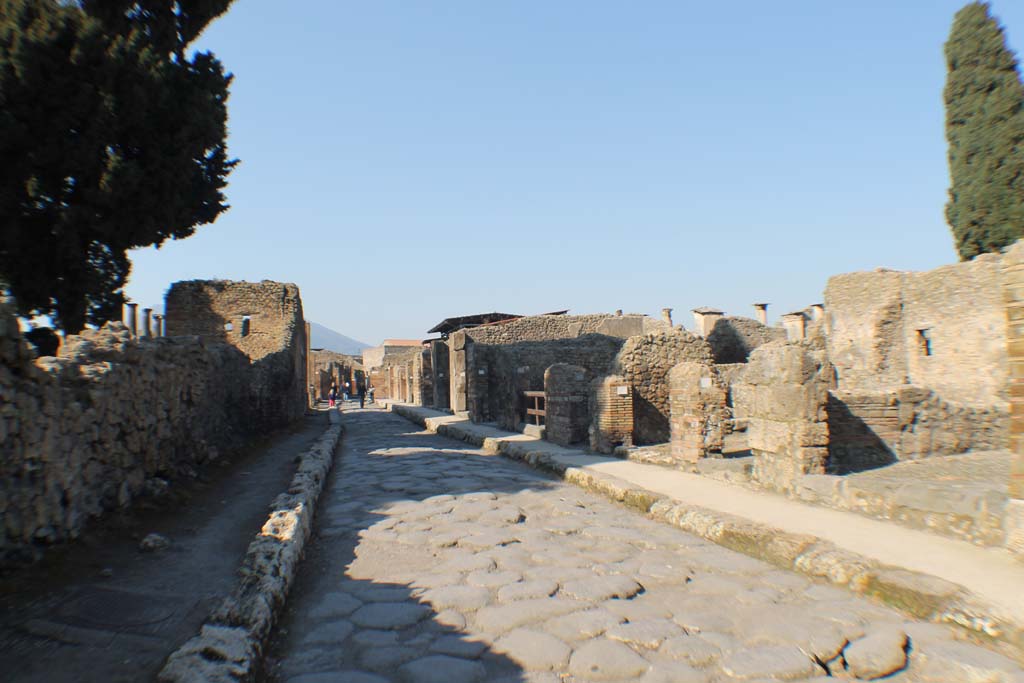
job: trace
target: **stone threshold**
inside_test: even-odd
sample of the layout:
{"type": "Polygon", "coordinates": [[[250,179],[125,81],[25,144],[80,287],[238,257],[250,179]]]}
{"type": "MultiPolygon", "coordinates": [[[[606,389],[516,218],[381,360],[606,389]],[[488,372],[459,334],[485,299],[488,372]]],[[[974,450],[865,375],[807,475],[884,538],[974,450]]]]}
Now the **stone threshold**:
{"type": "Polygon", "coordinates": [[[985,641],[992,642],[1020,661],[1024,661],[1024,561],[1004,549],[984,548],[850,512],[815,506],[741,486],[660,467],[589,454],[524,435],[470,422],[466,418],[412,405],[387,403],[387,408],[434,433],[461,440],[549,472],[571,483],[723,546],[884,602],[917,618],[958,625],[985,641]]]}

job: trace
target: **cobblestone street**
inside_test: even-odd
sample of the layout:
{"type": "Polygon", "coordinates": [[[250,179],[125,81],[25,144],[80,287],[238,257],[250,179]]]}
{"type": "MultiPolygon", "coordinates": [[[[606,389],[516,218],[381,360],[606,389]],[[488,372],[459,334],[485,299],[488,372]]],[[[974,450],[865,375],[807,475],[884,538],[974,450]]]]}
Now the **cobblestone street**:
{"type": "Polygon", "coordinates": [[[426,433],[402,418],[371,408],[346,410],[343,445],[317,514],[317,528],[269,653],[268,677],[282,683],[382,683],[386,681],[488,682],[626,681],[671,682],[883,680],[902,683],[1023,683],[1024,673],[1011,659],[960,640],[954,628],[909,620],[898,612],[715,545],[466,444],[426,433]]]}

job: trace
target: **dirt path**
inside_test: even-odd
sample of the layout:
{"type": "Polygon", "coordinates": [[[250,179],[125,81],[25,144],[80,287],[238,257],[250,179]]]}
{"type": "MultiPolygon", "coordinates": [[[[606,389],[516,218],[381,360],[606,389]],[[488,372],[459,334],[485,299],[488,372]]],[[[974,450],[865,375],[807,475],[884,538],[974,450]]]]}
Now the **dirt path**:
{"type": "Polygon", "coordinates": [[[0,676],[8,683],[134,682],[152,680],[171,651],[195,634],[208,612],[234,585],[235,572],[253,535],[265,521],[268,503],[287,487],[294,470],[293,457],[309,446],[326,428],[326,414],[307,417],[290,430],[255,445],[223,467],[205,473],[201,479],[187,487],[185,500],[123,520],[108,519],[104,531],[92,531],[79,543],[32,570],[4,578],[0,600],[0,676]],[[140,553],[138,539],[152,532],[163,534],[173,542],[169,548],[155,553],[140,553]]]}

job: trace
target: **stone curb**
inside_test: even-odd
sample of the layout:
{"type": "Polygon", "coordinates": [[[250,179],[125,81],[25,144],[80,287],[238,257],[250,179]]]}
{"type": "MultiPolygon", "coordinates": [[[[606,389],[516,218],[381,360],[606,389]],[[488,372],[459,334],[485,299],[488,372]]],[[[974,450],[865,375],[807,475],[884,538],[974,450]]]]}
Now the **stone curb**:
{"type": "Polygon", "coordinates": [[[316,505],[334,461],[334,455],[343,430],[338,411],[328,411],[329,426],[311,447],[296,458],[296,470],[288,490],[274,499],[268,519],[249,546],[239,571],[240,579],[234,591],[210,616],[195,636],[170,655],[158,678],[161,683],[223,683],[253,680],[271,628],[283,605],[311,532],[316,505]]]}
{"type": "Polygon", "coordinates": [[[1007,643],[1017,650],[1010,655],[1021,659],[1020,649],[1024,649],[1024,625],[960,586],[934,576],[887,565],[838,547],[820,537],[792,533],[736,516],[681,502],[637,486],[613,476],[567,465],[552,453],[537,449],[537,442],[482,436],[462,427],[424,416],[408,406],[391,404],[391,411],[438,434],[471,443],[491,453],[503,455],[556,475],[567,482],[614,500],[651,517],[730,549],[769,563],[844,587],[854,592],[878,600],[918,619],[961,626],[986,640],[1007,643]]]}

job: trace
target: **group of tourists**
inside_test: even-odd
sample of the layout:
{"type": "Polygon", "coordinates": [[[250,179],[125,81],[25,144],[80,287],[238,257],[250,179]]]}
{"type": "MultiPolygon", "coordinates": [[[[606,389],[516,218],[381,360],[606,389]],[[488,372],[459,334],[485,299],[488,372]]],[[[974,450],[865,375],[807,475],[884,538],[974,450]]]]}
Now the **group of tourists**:
{"type": "MultiPolygon", "coordinates": [[[[357,383],[356,394],[359,400],[360,408],[364,408],[367,395],[369,395],[370,403],[374,403],[374,387],[370,386],[369,389],[363,382],[357,383]]],[[[329,407],[334,409],[339,402],[339,388],[333,381],[328,393],[329,407]]],[[[351,391],[350,383],[346,381],[343,385],[341,393],[345,402],[350,401],[351,391]]]]}

